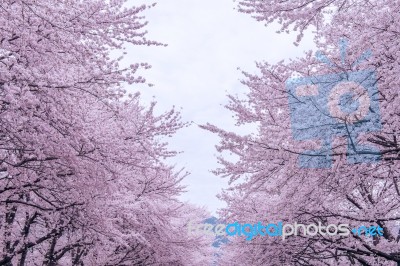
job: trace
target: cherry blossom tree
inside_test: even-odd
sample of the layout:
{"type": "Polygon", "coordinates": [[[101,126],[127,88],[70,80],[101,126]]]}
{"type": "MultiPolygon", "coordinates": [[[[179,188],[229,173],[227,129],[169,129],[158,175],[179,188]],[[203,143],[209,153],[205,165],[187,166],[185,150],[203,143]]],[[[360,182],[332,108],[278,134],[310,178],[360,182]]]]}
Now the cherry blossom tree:
{"type": "MultiPolygon", "coordinates": [[[[258,63],[260,74],[244,73],[245,78],[243,84],[250,88],[246,97],[229,96],[230,102],[227,106],[236,116],[238,126],[248,123],[259,125],[256,133],[244,136],[229,132],[210,124],[202,127],[220,136],[221,141],[217,148],[220,153],[219,162],[222,166],[214,173],[230,180],[230,187],[222,192],[220,196],[228,205],[220,214],[229,222],[256,223],[260,221],[264,223],[282,221],[287,223],[318,224],[348,224],[352,228],[362,225],[380,225],[384,230],[383,236],[371,238],[351,234],[345,237],[318,234],[314,236],[294,236],[284,240],[275,237],[257,237],[249,242],[242,238],[231,238],[231,242],[224,248],[224,254],[221,265],[396,265],[400,263],[399,234],[400,211],[399,168],[400,152],[398,138],[400,119],[398,89],[400,85],[399,72],[399,4],[390,0],[370,1],[347,0],[343,1],[314,0],[277,1],[241,0],[238,9],[269,25],[273,22],[281,23],[281,32],[298,31],[297,45],[307,29],[314,29],[315,42],[321,53],[308,52],[301,58],[276,64],[258,63]],[[307,112],[300,116],[303,122],[293,120],[288,85],[293,78],[319,77],[333,73],[352,73],[371,68],[375,74],[380,115],[380,130],[367,130],[353,139],[351,132],[331,139],[329,157],[332,162],[329,167],[305,167],[298,162],[307,155],[311,161],[312,154],[306,154],[305,150],[318,150],[324,145],[316,136],[332,133],[322,127],[313,135],[295,139],[294,122],[304,125],[316,125],[307,112]],[[351,161],[353,154],[350,148],[358,145],[369,145],[379,150],[380,159],[373,161],[351,161]],[[237,156],[237,161],[228,160],[223,156],[228,152],[237,156]],[[347,50],[340,49],[340,41],[347,39],[347,50]],[[369,48],[372,52],[371,57],[363,56],[369,48]]],[[[346,127],[351,123],[344,119],[341,123],[346,127]]],[[[314,108],[314,112],[323,112],[314,108]]]]}
{"type": "Polygon", "coordinates": [[[149,6],[127,7],[124,0],[88,1],[8,0],[0,2],[0,89],[1,96],[0,109],[0,265],[205,265],[210,257],[211,241],[203,237],[188,235],[186,224],[191,220],[203,219],[206,215],[205,211],[180,202],[177,197],[183,190],[180,181],[188,174],[166,164],[165,159],[177,153],[169,150],[165,139],[187,124],[181,122],[179,113],[173,109],[160,115],[154,113],[155,101],[147,108],[139,103],[139,94],[128,95],[124,88],[129,84],[146,82],[137,71],[151,67],[145,63],[137,63],[124,70],[119,64],[123,57],[112,59],[110,51],[123,51],[125,45],[163,45],[146,39],[145,22],[141,14],[149,6]]]}

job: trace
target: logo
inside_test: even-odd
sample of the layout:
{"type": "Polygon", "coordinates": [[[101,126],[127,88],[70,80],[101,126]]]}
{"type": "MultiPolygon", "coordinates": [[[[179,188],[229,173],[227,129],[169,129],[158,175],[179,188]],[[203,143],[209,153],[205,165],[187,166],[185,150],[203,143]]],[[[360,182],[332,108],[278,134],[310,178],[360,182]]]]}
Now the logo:
{"type": "MultiPolygon", "coordinates": [[[[366,69],[364,70],[347,72],[342,70],[338,73],[289,79],[286,83],[286,87],[288,95],[292,133],[295,140],[304,141],[317,139],[321,141],[321,149],[304,151],[299,157],[300,168],[332,168],[332,142],[334,137],[345,137],[347,141],[347,163],[352,164],[380,161],[380,153],[378,149],[360,144],[358,138],[360,133],[375,132],[381,130],[381,123],[378,98],[377,80],[375,70],[366,69]]],[[[317,52],[317,58],[331,68],[344,69],[347,43],[343,39],[340,43],[342,66],[335,65],[323,53],[317,52]]],[[[367,60],[371,55],[371,51],[366,51],[352,65],[352,69],[363,61],[367,60]]]]}
{"type": "Polygon", "coordinates": [[[243,236],[248,242],[257,236],[266,237],[280,237],[284,240],[291,236],[297,236],[301,235],[306,236],[313,236],[317,235],[328,236],[349,236],[352,232],[354,236],[364,235],[367,237],[372,237],[383,236],[384,231],[382,227],[378,226],[363,226],[355,227],[350,230],[349,224],[334,224],[322,225],[321,223],[315,224],[310,224],[306,225],[295,222],[294,224],[285,224],[281,221],[277,223],[269,223],[265,225],[261,222],[253,224],[249,223],[242,224],[238,222],[227,224],[194,223],[191,220],[188,225],[188,233],[191,234],[195,233],[196,234],[201,233],[207,235],[213,235],[217,237],[232,236],[243,236]]]}

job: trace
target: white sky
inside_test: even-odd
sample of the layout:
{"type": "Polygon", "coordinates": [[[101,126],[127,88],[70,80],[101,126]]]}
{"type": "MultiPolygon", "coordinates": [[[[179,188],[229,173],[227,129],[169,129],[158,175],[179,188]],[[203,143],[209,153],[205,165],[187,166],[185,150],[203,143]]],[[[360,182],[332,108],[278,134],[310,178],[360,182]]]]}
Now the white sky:
{"type": "MultiPolygon", "coordinates": [[[[160,0],[155,7],[145,12],[146,18],[149,22],[147,38],[168,44],[167,47],[137,47],[129,49],[125,63],[147,62],[153,65],[151,69],[141,73],[154,87],[144,87],[140,89],[143,103],[149,102],[154,96],[158,103],[157,112],[170,109],[174,105],[182,110],[183,121],[193,121],[197,124],[213,123],[223,128],[237,132],[246,132],[246,129],[236,129],[230,112],[222,107],[228,102],[226,97],[227,93],[240,94],[246,93],[246,87],[239,82],[243,77],[238,67],[249,72],[256,72],[255,61],[267,61],[273,64],[283,59],[302,56],[303,51],[313,48],[311,35],[306,37],[298,48],[293,45],[296,36],[284,34],[276,34],[277,27],[266,27],[249,16],[235,11],[236,3],[232,0],[160,0]]],[[[215,146],[219,142],[217,137],[193,124],[191,127],[183,129],[171,139],[169,148],[184,152],[173,159],[179,169],[183,167],[192,174],[184,181],[188,191],[180,199],[205,207],[215,215],[217,209],[226,205],[215,197],[228,182],[214,175],[209,171],[218,167],[215,146]]],[[[130,0],[133,5],[138,1],[130,0]]]]}

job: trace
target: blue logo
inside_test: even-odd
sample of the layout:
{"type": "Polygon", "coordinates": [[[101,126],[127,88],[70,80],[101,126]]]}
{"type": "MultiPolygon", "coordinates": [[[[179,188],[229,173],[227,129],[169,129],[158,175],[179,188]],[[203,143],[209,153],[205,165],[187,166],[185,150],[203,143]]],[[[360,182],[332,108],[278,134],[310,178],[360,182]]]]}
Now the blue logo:
{"type": "Polygon", "coordinates": [[[382,227],[378,226],[361,226],[357,228],[354,228],[350,231],[355,235],[360,236],[364,234],[366,236],[372,237],[377,236],[383,236],[384,230],[382,227]]]}
{"type": "MultiPolygon", "coordinates": [[[[286,83],[288,95],[292,133],[295,140],[303,141],[312,140],[321,140],[321,149],[304,151],[299,157],[299,163],[301,168],[332,168],[332,142],[334,137],[347,137],[347,163],[352,164],[380,161],[380,153],[378,149],[360,144],[358,139],[359,133],[375,132],[381,130],[381,123],[378,99],[377,79],[375,70],[368,69],[359,71],[347,72],[342,70],[334,73],[324,75],[289,79],[286,83]]],[[[317,53],[317,58],[332,68],[343,69],[345,68],[332,63],[323,53],[317,53]]],[[[340,43],[342,63],[344,66],[347,43],[343,39],[340,43]]],[[[371,52],[367,51],[361,55],[356,62],[352,64],[352,68],[371,56],[371,52]]]]}
{"type": "Polygon", "coordinates": [[[188,225],[188,233],[190,234],[195,233],[196,234],[200,233],[216,237],[213,246],[217,247],[228,242],[227,236],[240,236],[245,237],[246,240],[249,241],[258,236],[265,237],[275,237],[280,236],[284,240],[292,236],[298,236],[302,234],[304,236],[314,236],[318,234],[324,236],[349,236],[352,232],[354,236],[374,237],[383,236],[384,232],[383,228],[379,226],[363,226],[355,227],[350,230],[349,224],[332,224],[324,225],[320,222],[318,224],[309,224],[307,225],[295,222],[294,224],[284,223],[281,221],[277,223],[269,223],[265,225],[261,222],[255,223],[256,224],[248,223],[244,224],[237,222],[226,224],[217,224],[217,219],[215,218],[205,220],[212,223],[207,223],[197,224],[190,221],[188,225]]]}

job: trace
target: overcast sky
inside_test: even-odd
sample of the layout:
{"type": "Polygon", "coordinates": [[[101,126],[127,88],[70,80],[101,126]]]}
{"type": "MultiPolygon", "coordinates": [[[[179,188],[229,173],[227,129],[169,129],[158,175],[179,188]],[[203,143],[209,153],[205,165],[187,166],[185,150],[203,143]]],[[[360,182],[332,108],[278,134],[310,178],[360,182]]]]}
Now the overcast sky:
{"type": "MultiPolygon", "coordinates": [[[[239,82],[243,77],[238,67],[249,72],[258,72],[255,66],[255,61],[266,61],[273,63],[285,59],[303,56],[303,51],[313,48],[311,36],[307,36],[298,48],[293,45],[296,36],[276,33],[278,26],[266,27],[245,14],[235,11],[236,3],[232,0],[160,0],[155,7],[144,12],[149,23],[147,29],[149,33],[147,38],[168,44],[168,47],[136,47],[129,50],[125,63],[148,62],[153,66],[142,74],[155,87],[141,87],[142,102],[147,103],[155,97],[158,103],[157,111],[161,112],[175,106],[181,109],[183,121],[193,121],[195,124],[182,130],[171,139],[170,148],[184,152],[173,159],[179,169],[183,167],[192,174],[184,181],[188,191],[180,198],[206,208],[215,215],[217,209],[226,205],[215,197],[227,185],[227,181],[213,175],[210,170],[217,168],[215,145],[218,143],[218,138],[210,133],[199,128],[196,124],[213,123],[225,129],[240,132],[249,132],[251,127],[240,129],[236,128],[230,112],[223,107],[227,102],[227,93],[244,94],[247,88],[239,82]]],[[[139,1],[129,0],[135,3],[139,1]]]]}

